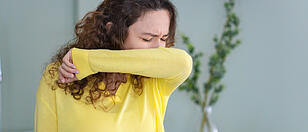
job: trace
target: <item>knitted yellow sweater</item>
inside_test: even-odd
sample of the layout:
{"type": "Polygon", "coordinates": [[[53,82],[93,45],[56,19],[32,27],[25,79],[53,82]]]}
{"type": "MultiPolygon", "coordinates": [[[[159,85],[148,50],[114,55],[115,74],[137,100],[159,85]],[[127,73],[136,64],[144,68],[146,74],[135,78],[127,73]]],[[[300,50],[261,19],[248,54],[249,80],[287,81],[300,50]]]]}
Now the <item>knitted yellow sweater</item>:
{"type": "MultiPolygon", "coordinates": [[[[122,83],[118,89],[115,96],[111,97],[106,97],[100,101],[96,110],[92,105],[86,104],[85,97],[88,93],[87,88],[91,86],[89,83],[86,87],[84,95],[80,100],[76,100],[69,94],[65,94],[64,90],[57,87],[54,82],[59,77],[55,72],[55,78],[51,78],[49,70],[53,64],[49,64],[46,68],[43,74],[36,94],[35,117],[35,132],[164,132],[164,127],[163,123],[168,100],[172,92],[188,78],[191,72],[193,63],[190,55],[182,49],[158,47],[160,48],[142,49],[119,50],[97,49],[87,50],[83,49],[73,48],[72,53],[73,62],[79,71],[76,75],[77,79],[82,79],[92,74],[99,72],[115,72],[126,73],[150,77],[143,80],[143,91],[141,95],[136,95],[130,82],[122,83]],[[112,106],[112,109],[106,112],[100,109],[103,106],[112,106]],[[57,88],[54,90],[51,88],[57,88]]],[[[99,87],[105,88],[103,82],[99,87]]],[[[130,76],[127,76],[129,80],[130,76]]]]}

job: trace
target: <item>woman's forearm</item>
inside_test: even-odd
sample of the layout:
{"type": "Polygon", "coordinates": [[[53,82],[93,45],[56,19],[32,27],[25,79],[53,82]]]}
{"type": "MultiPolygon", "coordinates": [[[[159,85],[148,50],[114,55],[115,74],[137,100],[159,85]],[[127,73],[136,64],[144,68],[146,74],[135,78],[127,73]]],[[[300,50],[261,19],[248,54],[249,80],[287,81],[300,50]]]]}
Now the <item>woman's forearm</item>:
{"type": "Polygon", "coordinates": [[[77,79],[81,79],[92,74],[99,72],[113,72],[128,73],[150,77],[157,78],[172,79],[186,76],[190,74],[192,67],[192,59],[190,55],[185,51],[181,49],[174,48],[170,48],[158,47],[160,48],[142,49],[120,50],[98,49],[93,49],[89,50],[83,49],[73,48],[72,53],[73,62],[76,66],[80,73],[76,74],[77,79]]]}

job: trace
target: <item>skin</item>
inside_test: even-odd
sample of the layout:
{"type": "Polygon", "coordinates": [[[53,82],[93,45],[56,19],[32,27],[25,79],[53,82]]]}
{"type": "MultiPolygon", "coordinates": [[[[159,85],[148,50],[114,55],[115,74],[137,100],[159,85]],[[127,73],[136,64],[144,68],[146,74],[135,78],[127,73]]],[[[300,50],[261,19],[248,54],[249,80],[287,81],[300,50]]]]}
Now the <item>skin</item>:
{"type": "MultiPolygon", "coordinates": [[[[125,41],[124,42],[124,49],[128,50],[131,49],[138,49],[157,48],[160,46],[165,47],[166,45],[166,41],[165,41],[168,37],[169,27],[170,23],[170,19],[169,14],[167,10],[157,10],[155,11],[150,11],[146,12],[143,16],[139,17],[135,23],[130,26],[128,31],[128,35],[125,41]]],[[[59,83],[65,83],[72,82],[78,80],[76,77],[74,73],[78,73],[78,71],[74,65],[73,66],[72,55],[72,49],[64,56],[63,61],[61,65],[58,70],[59,74],[59,83]]],[[[112,26],[112,22],[108,22],[106,26],[109,28],[112,26]]]]}

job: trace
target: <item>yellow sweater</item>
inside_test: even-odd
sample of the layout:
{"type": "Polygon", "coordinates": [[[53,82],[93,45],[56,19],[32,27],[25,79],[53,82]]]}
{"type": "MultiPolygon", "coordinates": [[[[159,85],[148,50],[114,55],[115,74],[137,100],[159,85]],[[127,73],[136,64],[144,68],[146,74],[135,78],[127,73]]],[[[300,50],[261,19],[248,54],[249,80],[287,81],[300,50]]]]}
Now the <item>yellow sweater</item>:
{"type": "MultiPolygon", "coordinates": [[[[187,79],[191,73],[193,61],[190,55],[185,50],[174,48],[170,48],[158,47],[160,48],[142,49],[119,50],[97,49],[87,50],[83,49],[73,48],[72,53],[73,62],[79,71],[76,75],[78,80],[98,72],[114,72],[127,73],[151,77],[144,80],[144,84],[143,91],[141,95],[134,94],[133,87],[130,82],[121,84],[116,93],[116,97],[108,97],[100,103],[115,106],[108,112],[98,109],[94,109],[93,105],[86,104],[83,98],[77,101],[69,94],[65,94],[64,90],[59,88],[53,82],[58,78],[50,78],[49,70],[52,64],[47,66],[41,78],[39,86],[36,93],[35,118],[34,126],[35,132],[164,132],[164,125],[163,125],[165,113],[169,97],[173,91],[187,79]],[[114,104],[110,103],[113,98],[116,103],[114,104]],[[52,90],[51,87],[56,88],[56,90],[52,90]]],[[[86,89],[83,97],[88,94],[86,89]]],[[[103,83],[98,87],[105,87],[103,83]]],[[[129,81],[130,76],[127,77],[129,81]]],[[[57,73],[54,74],[58,77],[57,73]]]]}

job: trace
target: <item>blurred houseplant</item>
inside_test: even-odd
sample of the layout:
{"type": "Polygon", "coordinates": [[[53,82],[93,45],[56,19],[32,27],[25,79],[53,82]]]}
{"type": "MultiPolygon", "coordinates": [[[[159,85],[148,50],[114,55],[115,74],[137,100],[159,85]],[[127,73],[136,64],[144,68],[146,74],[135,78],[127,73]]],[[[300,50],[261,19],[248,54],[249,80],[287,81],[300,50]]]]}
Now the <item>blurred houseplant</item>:
{"type": "Polygon", "coordinates": [[[224,65],[225,60],[228,54],[242,42],[239,39],[235,40],[234,39],[239,33],[239,19],[233,10],[235,5],[234,0],[229,0],[224,3],[224,7],[226,12],[226,20],[223,27],[223,31],[220,37],[216,35],[214,36],[213,41],[215,45],[215,50],[216,52],[212,54],[209,60],[209,77],[207,81],[203,85],[203,93],[201,93],[197,84],[198,79],[200,74],[200,66],[201,62],[200,57],[204,56],[202,52],[195,53],[195,48],[189,38],[189,37],[182,33],[181,37],[188,50],[189,54],[193,57],[193,70],[191,75],[179,88],[180,91],[185,91],[189,93],[193,102],[201,107],[202,113],[202,120],[200,130],[200,132],[204,132],[204,130],[210,132],[216,132],[218,131],[214,125],[212,125],[209,119],[209,115],[211,111],[211,107],[216,103],[219,98],[219,95],[223,90],[225,86],[220,81],[223,77],[226,72],[224,65]],[[206,129],[203,128],[206,127],[206,129]]]}

